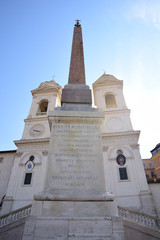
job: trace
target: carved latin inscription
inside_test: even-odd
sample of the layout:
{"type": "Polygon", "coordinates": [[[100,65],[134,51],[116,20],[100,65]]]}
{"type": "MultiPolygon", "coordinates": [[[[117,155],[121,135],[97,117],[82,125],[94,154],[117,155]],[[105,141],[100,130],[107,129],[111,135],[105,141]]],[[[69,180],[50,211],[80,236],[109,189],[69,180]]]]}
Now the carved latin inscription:
{"type": "Polygon", "coordinates": [[[53,124],[52,129],[52,139],[51,137],[52,154],[50,155],[49,174],[49,184],[52,189],[69,189],[73,188],[80,189],[89,189],[100,188],[102,187],[103,177],[102,170],[103,172],[102,163],[100,137],[99,125],[93,124],[53,124]]]}

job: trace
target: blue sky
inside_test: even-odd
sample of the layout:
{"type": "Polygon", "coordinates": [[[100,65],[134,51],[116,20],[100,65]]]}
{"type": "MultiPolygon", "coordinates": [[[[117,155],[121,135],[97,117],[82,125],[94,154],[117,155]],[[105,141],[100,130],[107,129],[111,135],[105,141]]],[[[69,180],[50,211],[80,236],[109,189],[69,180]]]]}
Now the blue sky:
{"type": "Polygon", "coordinates": [[[84,51],[85,60],[86,78],[87,84],[91,87],[93,82],[97,80],[105,71],[124,81],[124,94],[128,108],[131,109],[131,118],[134,130],[141,130],[140,141],[139,141],[142,158],[148,158],[151,156],[150,152],[160,140],[159,138],[160,104],[160,0],[154,0],[83,0],[79,1],[69,0],[0,0],[0,29],[1,33],[0,44],[0,66],[1,87],[0,150],[16,149],[13,141],[21,138],[23,130],[24,124],[23,120],[27,117],[32,99],[30,91],[38,87],[41,82],[48,81],[54,76],[54,80],[63,87],[67,83],[68,79],[69,68],[74,20],[78,18],[82,20],[84,51]]]}

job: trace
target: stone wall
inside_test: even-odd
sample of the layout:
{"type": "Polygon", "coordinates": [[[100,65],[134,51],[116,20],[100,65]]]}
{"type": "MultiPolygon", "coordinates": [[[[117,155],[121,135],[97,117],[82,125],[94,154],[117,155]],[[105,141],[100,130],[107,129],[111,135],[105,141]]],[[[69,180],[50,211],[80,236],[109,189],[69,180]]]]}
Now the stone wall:
{"type": "Polygon", "coordinates": [[[153,198],[154,204],[156,208],[159,219],[160,217],[160,183],[150,183],[149,186],[149,188],[152,194],[153,198]]]}
{"type": "Polygon", "coordinates": [[[23,235],[24,228],[25,218],[24,218],[12,223],[2,228],[0,228],[0,240],[21,240],[23,235]]]}
{"type": "Polygon", "coordinates": [[[128,220],[123,220],[124,232],[125,236],[125,240],[155,240],[160,239],[160,232],[156,231],[146,227],[141,226],[132,222],[126,221],[128,220]]]}
{"type": "MultiPolygon", "coordinates": [[[[14,158],[15,154],[15,151],[4,151],[0,152],[0,203],[3,197],[6,193],[6,191],[8,184],[9,179],[12,168],[14,158]]],[[[1,206],[0,208],[0,216],[1,214],[1,206]]]]}
{"type": "Polygon", "coordinates": [[[23,234],[25,221],[30,214],[31,212],[31,205],[28,205],[27,207],[19,209],[18,211],[14,211],[9,214],[4,215],[0,217],[0,240],[21,240],[23,234]]]}

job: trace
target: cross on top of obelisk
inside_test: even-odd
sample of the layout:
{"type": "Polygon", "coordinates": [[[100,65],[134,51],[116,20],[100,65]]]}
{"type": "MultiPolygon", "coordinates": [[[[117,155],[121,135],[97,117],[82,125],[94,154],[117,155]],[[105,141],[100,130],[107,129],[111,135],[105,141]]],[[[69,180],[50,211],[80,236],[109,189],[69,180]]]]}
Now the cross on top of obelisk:
{"type": "Polygon", "coordinates": [[[86,86],[85,75],[84,57],[83,50],[82,29],[80,24],[79,21],[81,20],[76,20],[76,23],[74,27],[73,37],[72,46],[71,56],[69,73],[68,84],[63,88],[62,93],[61,101],[62,105],[69,104],[86,104],[91,105],[92,101],[91,96],[91,91],[87,85],[86,86]]]}
{"type": "Polygon", "coordinates": [[[77,20],[79,19],[75,20],[76,22],[75,26],[78,27],[80,27],[81,26],[79,22],[82,20],[77,20]]]}

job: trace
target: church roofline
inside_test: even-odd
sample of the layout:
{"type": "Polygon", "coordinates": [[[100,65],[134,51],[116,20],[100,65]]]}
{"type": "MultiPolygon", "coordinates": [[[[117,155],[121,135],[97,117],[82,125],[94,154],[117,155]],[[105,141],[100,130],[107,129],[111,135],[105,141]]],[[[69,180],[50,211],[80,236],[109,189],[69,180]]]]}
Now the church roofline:
{"type": "Polygon", "coordinates": [[[17,149],[15,150],[8,150],[0,151],[0,153],[13,153],[17,151],[17,149]]]}
{"type": "Polygon", "coordinates": [[[117,86],[123,89],[123,80],[120,80],[115,77],[112,75],[104,73],[104,74],[99,77],[92,85],[93,89],[94,101],[95,105],[97,105],[96,90],[97,88],[101,88],[107,86],[117,86]]]}
{"type": "Polygon", "coordinates": [[[123,80],[120,80],[113,76],[114,75],[106,74],[105,73],[99,77],[92,85],[93,85],[93,87],[99,86],[112,85],[116,84],[124,86],[123,85],[123,80]]]}
{"type": "Polygon", "coordinates": [[[31,91],[32,95],[39,93],[50,92],[60,92],[61,94],[62,88],[62,87],[53,80],[49,81],[43,82],[39,85],[39,87],[31,91]]]}

